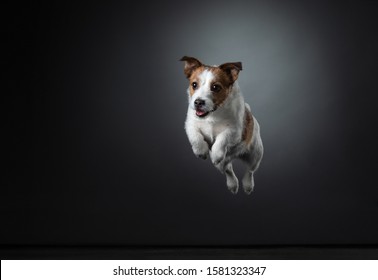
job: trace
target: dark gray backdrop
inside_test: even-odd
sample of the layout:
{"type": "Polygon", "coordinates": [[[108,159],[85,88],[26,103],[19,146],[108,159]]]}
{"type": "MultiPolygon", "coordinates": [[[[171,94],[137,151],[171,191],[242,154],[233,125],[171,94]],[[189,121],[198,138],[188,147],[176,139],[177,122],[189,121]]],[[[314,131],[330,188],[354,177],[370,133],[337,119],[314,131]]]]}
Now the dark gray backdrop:
{"type": "MultiPolygon", "coordinates": [[[[374,96],[377,92],[377,69],[376,6],[374,1],[343,1],[339,3],[312,1],[162,1],[151,3],[140,1],[125,2],[116,5],[51,3],[45,6],[33,4],[3,9],[7,15],[2,26],[4,66],[3,83],[5,132],[1,136],[9,141],[3,148],[6,160],[0,199],[2,229],[0,235],[1,244],[103,244],[180,245],[291,244],[378,244],[378,189],[375,181],[376,143],[373,134],[376,129],[374,96]],[[196,159],[192,152],[183,128],[187,108],[186,81],[180,59],[184,55],[194,56],[208,64],[218,64],[230,61],[243,61],[243,69],[238,79],[244,95],[260,124],[266,154],[255,178],[255,191],[250,197],[241,192],[235,196],[227,190],[224,177],[209,162],[196,159]]],[[[241,167],[236,163],[236,172],[241,176],[241,167]]]]}

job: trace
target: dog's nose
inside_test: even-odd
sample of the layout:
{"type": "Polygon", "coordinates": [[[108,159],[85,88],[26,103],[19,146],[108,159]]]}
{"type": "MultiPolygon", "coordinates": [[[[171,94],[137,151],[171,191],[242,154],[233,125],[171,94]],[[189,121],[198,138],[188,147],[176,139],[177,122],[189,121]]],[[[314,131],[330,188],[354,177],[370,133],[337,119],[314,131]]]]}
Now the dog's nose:
{"type": "Polygon", "coordinates": [[[196,107],[201,106],[205,104],[205,101],[200,99],[196,99],[194,102],[195,106],[198,106],[196,107]]]}

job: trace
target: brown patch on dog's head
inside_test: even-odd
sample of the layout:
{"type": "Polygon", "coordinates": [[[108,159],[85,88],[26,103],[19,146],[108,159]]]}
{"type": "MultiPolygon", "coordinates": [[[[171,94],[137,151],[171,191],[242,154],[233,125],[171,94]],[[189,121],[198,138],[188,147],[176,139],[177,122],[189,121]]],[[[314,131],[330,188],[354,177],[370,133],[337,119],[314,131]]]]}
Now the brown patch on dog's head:
{"type": "Polygon", "coordinates": [[[221,106],[225,100],[226,100],[232,89],[232,86],[237,79],[239,71],[242,70],[242,66],[241,62],[233,62],[231,63],[225,63],[217,67],[211,67],[211,71],[212,71],[214,75],[214,79],[211,84],[211,89],[213,92],[213,100],[216,107],[221,106]],[[216,90],[217,88],[218,86],[218,90],[216,90]]]}
{"type": "Polygon", "coordinates": [[[189,89],[189,93],[191,97],[195,92],[196,89],[193,87],[193,83],[197,83],[199,87],[199,79],[198,77],[207,67],[203,65],[202,65],[200,66],[194,70],[193,71],[190,75],[190,77],[188,77],[190,85],[189,89]]]}
{"type": "Polygon", "coordinates": [[[189,79],[195,70],[203,65],[199,60],[193,57],[192,57],[185,56],[181,58],[180,61],[184,61],[185,63],[184,69],[184,73],[188,79],[189,79]]]}
{"type": "Polygon", "coordinates": [[[196,91],[203,86],[204,81],[200,81],[199,76],[205,71],[210,71],[213,75],[213,79],[206,84],[206,91],[211,91],[212,95],[212,100],[214,104],[214,110],[215,110],[222,105],[232,91],[232,87],[235,81],[237,80],[239,72],[242,70],[242,66],[241,62],[233,62],[225,63],[219,66],[209,66],[204,64],[197,59],[192,57],[185,56],[180,60],[185,62],[184,72],[189,81],[189,93],[192,97],[196,91]]]}
{"type": "Polygon", "coordinates": [[[225,71],[218,67],[213,67],[209,70],[213,73],[214,77],[210,85],[210,90],[212,91],[213,95],[213,101],[216,108],[220,107],[224,102],[227,98],[231,91],[233,83],[232,79],[230,77],[225,71]]]}
{"type": "Polygon", "coordinates": [[[230,63],[225,63],[219,66],[219,68],[225,71],[232,81],[233,82],[235,82],[237,80],[239,72],[242,70],[242,63],[240,62],[228,62],[230,63]]]}

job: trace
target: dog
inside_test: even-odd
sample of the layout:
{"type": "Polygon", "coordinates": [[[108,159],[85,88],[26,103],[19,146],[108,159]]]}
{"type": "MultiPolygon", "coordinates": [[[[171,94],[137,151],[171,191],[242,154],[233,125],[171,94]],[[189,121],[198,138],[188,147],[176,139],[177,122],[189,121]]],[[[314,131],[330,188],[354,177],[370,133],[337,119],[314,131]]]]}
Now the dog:
{"type": "Polygon", "coordinates": [[[250,194],[254,188],[254,174],[258,168],[263,156],[263,146],[260,134],[260,126],[251,112],[250,106],[245,102],[240,90],[237,79],[242,67],[242,62],[231,62],[215,66],[206,65],[193,57],[184,56],[179,60],[185,62],[184,73],[189,81],[189,86],[187,90],[189,103],[185,125],[185,130],[193,151],[198,158],[206,159],[209,155],[213,164],[221,173],[226,175],[227,188],[236,195],[239,188],[239,182],[233,170],[232,161],[238,158],[246,164],[247,168],[242,180],[242,185],[245,193],[250,194]]]}

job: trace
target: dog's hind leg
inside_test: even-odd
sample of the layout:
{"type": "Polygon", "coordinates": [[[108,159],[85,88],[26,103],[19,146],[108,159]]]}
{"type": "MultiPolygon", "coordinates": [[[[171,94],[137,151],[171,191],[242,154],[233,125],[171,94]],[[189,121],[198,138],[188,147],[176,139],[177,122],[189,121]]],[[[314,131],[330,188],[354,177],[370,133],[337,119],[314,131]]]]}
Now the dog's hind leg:
{"type": "Polygon", "coordinates": [[[245,193],[250,194],[254,189],[254,173],[258,168],[260,164],[263,154],[263,149],[262,144],[259,144],[247,154],[244,155],[240,158],[246,163],[247,167],[247,168],[242,180],[243,190],[244,188],[245,193]]]}
{"type": "Polygon", "coordinates": [[[235,194],[238,192],[239,184],[238,180],[233,170],[232,163],[230,162],[226,165],[225,170],[225,171],[227,182],[227,186],[230,191],[234,194],[235,194]]]}
{"type": "Polygon", "coordinates": [[[253,136],[252,141],[247,152],[241,155],[240,158],[242,160],[246,163],[247,169],[243,177],[242,182],[244,191],[249,194],[253,191],[254,187],[254,173],[258,168],[262,159],[264,150],[262,142],[260,135],[260,128],[257,120],[254,118],[253,136]]]}
{"type": "Polygon", "coordinates": [[[254,176],[253,178],[254,171],[250,170],[248,168],[245,173],[242,180],[243,190],[244,188],[245,193],[249,194],[253,191],[254,187],[254,176]]]}

